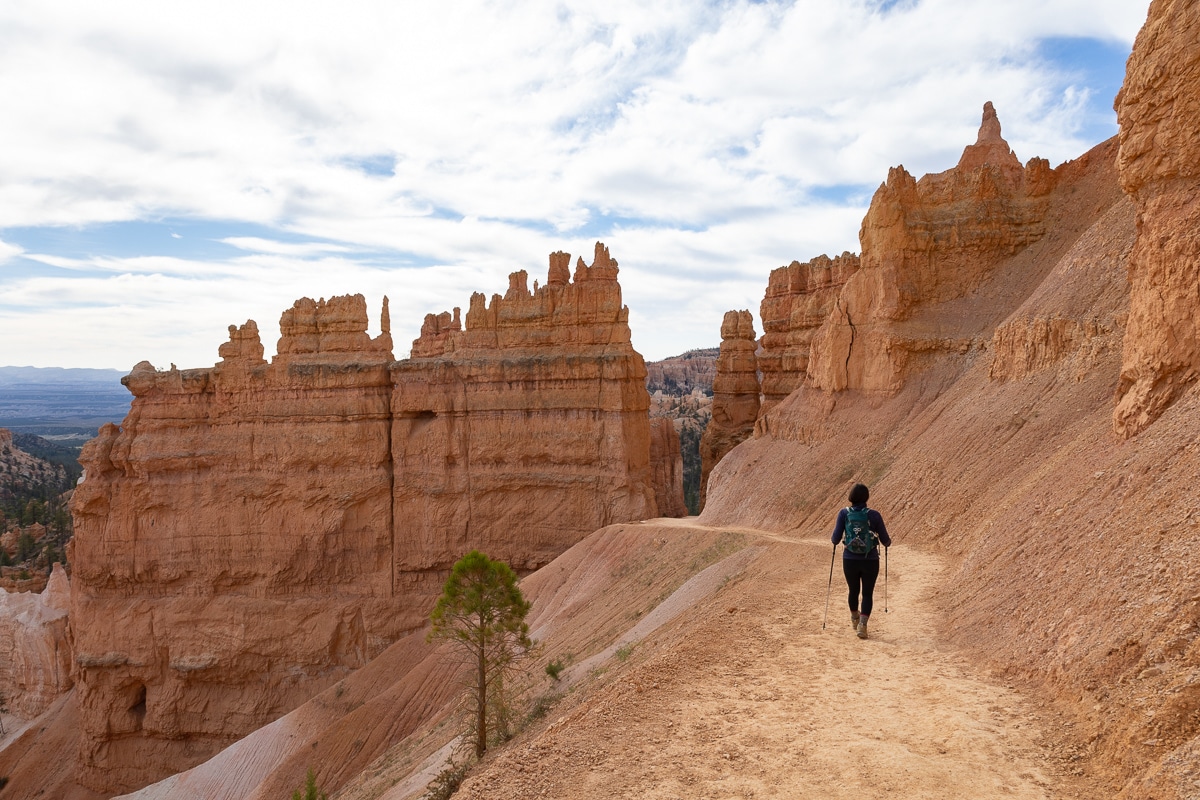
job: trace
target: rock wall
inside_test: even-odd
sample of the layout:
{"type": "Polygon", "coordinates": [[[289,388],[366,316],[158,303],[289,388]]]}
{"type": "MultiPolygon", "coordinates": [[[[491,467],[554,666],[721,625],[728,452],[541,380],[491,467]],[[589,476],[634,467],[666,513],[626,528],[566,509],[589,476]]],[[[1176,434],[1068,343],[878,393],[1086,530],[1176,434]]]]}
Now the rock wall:
{"type": "Polygon", "coordinates": [[[728,451],[753,434],[755,422],[760,412],[760,390],[755,352],[757,347],[752,315],[748,310],[725,312],[721,330],[722,340],[713,387],[712,417],[705,429],[700,444],[702,467],[700,486],[700,504],[702,509],[705,501],[708,477],[714,467],[728,451]]]}
{"type": "Polygon", "coordinates": [[[474,295],[464,330],[457,313],[428,317],[411,359],[393,361],[386,298],[379,337],[367,335],[367,309],[362,295],[298,301],[282,315],[277,355],[267,364],[255,322],[231,327],[218,364],[209,369],[159,371],[143,361],[123,380],[135,399],[122,426],[106,426],[82,452],[85,478],[75,493],[74,589],[71,610],[81,743],[79,781],[102,794],[131,789],[189,768],[364,664],[401,635],[423,625],[451,563],[474,546],[525,571],[537,568],[599,526],[657,515],[644,368],[632,346],[615,263],[599,244],[594,266],[578,265],[572,281],[566,254],[553,255],[548,285],[529,291],[517,272],[505,297],[474,295]]]}
{"type": "Polygon", "coordinates": [[[523,571],[535,569],[592,531],[611,523],[657,516],[650,459],[650,431],[644,361],[631,347],[627,308],[622,305],[616,262],[599,243],[590,268],[580,258],[572,280],[567,253],[552,253],[547,284],[529,289],[525,271],[513,273],[505,296],[474,294],[462,329],[459,311],[428,317],[410,359],[392,364],[392,456],[397,477],[393,498],[396,538],[393,556],[400,571],[441,570],[475,546],[523,571]]]}
{"type": "Polygon", "coordinates": [[[668,395],[686,395],[697,389],[705,393],[710,393],[715,374],[718,348],[703,348],[689,351],[680,355],[654,362],[647,362],[647,388],[652,396],[659,390],[668,395]]]}
{"type": "Polygon", "coordinates": [[[71,687],[71,653],[67,633],[67,615],[70,596],[70,583],[61,564],[55,564],[46,588],[39,594],[28,592],[10,592],[0,589],[0,681],[10,713],[29,720],[45,711],[55,699],[71,687]]]}
{"type": "Polygon", "coordinates": [[[1131,302],[1118,391],[1119,399],[1113,418],[1115,431],[1129,437],[1146,427],[1200,377],[1200,213],[1200,82],[1200,8],[1187,0],[1154,0],[1129,60],[1124,85],[1116,101],[1121,143],[1119,163],[1122,184],[1137,208],[1138,236],[1129,268],[1131,302]]]}
{"type": "Polygon", "coordinates": [[[392,559],[390,426],[390,353],[384,342],[367,340],[366,301],[360,295],[316,303],[302,299],[282,316],[278,358],[266,364],[254,322],[230,330],[230,341],[220,347],[221,362],[211,369],[157,371],[143,361],[123,381],[135,397],[121,428],[108,424],[80,455],[86,473],[71,502],[75,525],[71,614],[81,728],[80,781],[100,793],[132,788],[185,768],[307,699],[314,691],[364,663],[396,636],[420,623],[421,615],[396,588],[392,559]]]}
{"type": "Polygon", "coordinates": [[[823,255],[804,263],[793,261],[790,265],[772,270],[760,309],[763,332],[757,363],[762,375],[762,414],[767,412],[803,384],[807,378],[813,337],[826,322],[847,282],[860,269],[860,258],[847,252],[833,258],[823,255]]]}
{"type": "MultiPolygon", "coordinates": [[[[1200,524],[1196,438],[1200,413],[1198,329],[1200,314],[1200,205],[1196,184],[1200,165],[1200,5],[1154,0],[1134,51],[1117,105],[1121,126],[1119,150],[1112,140],[1057,168],[1042,216],[1015,214],[997,252],[1031,240],[984,270],[983,249],[942,278],[915,272],[913,304],[877,268],[864,234],[863,267],[840,297],[857,327],[856,307],[878,313],[849,333],[855,347],[874,331],[894,333],[911,360],[911,342],[929,342],[924,362],[875,363],[901,378],[896,393],[821,391],[833,383],[808,382],[759,421],[755,437],[725,457],[710,480],[704,524],[824,531],[849,483],[862,478],[894,531],[906,531],[907,542],[943,553],[954,573],[943,598],[953,610],[945,632],[1007,678],[1037,688],[1050,718],[1062,721],[1062,749],[1099,796],[1136,800],[1195,799],[1200,782],[1200,693],[1195,678],[1200,668],[1200,566],[1192,552],[1200,524]],[[1063,530],[1086,531],[1087,544],[1064,557],[1063,530]],[[870,278],[878,295],[852,296],[853,283],[870,278]],[[979,282],[958,298],[964,273],[979,282]],[[1064,602],[1062,584],[1083,575],[1064,602]]],[[[870,388],[869,371],[850,371],[840,386],[870,388]]],[[[1025,167],[1026,210],[1041,203],[1025,167]]],[[[986,242],[989,203],[981,203],[977,239],[986,242]]],[[[993,186],[1016,172],[1010,166],[991,171],[993,186]]]]}
{"type": "Polygon", "coordinates": [[[653,469],[653,482],[657,504],[658,516],[679,518],[688,516],[684,495],[684,462],[681,447],[681,437],[674,420],[666,417],[655,417],[650,419],[651,431],[651,461],[653,469]]]}

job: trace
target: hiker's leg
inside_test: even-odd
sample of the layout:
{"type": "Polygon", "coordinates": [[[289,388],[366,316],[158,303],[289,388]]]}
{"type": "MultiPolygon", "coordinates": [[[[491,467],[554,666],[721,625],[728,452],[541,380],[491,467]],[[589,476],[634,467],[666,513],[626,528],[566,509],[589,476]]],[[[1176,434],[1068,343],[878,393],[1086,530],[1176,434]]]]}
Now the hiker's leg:
{"type": "Polygon", "coordinates": [[[878,560],[863,560],[861,570],[863,595],[861,613],[863,617],[869,616],[873,607],[873,592],[879,573],[880,565],[878,560]]]}
{"type": "Polygon", "coordinates": [[[859,597],[861,581],[861,560],[843,559],[843,570],[848,588],[848,602],[849,608],[852,612],[859,610],[859,597]]]}

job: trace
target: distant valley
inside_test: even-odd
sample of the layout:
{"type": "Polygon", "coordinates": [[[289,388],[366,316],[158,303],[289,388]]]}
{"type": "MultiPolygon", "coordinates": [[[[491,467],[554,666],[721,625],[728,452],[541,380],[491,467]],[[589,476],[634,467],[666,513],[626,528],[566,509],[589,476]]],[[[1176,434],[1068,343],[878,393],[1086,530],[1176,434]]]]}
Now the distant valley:
{"type": "Polygon", "coordinates": [[[95,435],[98,428],[106,422],[119,423],[129,411],[131,395],[119,380],[126,374],[120,370],[23,367],[0,367],[0,426],[16,433],[34,434],[76,449],[95,435]]]}

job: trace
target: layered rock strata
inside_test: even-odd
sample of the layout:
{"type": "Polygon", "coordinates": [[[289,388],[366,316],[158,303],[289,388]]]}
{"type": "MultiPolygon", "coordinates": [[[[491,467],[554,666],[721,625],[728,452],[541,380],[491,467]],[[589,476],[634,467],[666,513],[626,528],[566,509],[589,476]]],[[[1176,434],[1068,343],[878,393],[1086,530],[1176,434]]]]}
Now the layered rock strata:
{"type": "Polygon", "coordinates": [[[985,309],[971,309],[969,299],[994,276],[996,268],[1045,234],[1050,196],[1060,177],[1044,159],[1033,158],[1023,167],[1004,139],[994,107],[986,103],[976,144],[966,147],[956,168],[916,179],[901,166],[890,170],[887,181],[876,191],[860,232],[861,268],[848,278],[821,327],[812,335],[807,377],[812,386],[829,391],[852,389],[890,393],[899,390],[910,362],[937,351],[952,351],[965,347],[992,320],[985,309]],[[941,313],[936,326],[925,322],[931,308],[962,301],[957,324],[946,324],[952,315],[941,313]]]}
{"type": "Polygon", "coordinates": [[[760,305],[760,318],[763,329],[757,363],[762,375],[762,414],[767,412],[805,382],[808,372],[813,337],[830,316],[845,285],[860,268],[860,258],[856,255],[846,252],[834,258],[824,255],[804,263],[793,261],[790,265],[772,270],[764,297],[760,305]]]}
{"type": "Polygon", "coordinates": [[[71,687],[71,653],[67,633],[67,616],[70,597],[70,584],[63,567],[55,563],[48,583],[42,593],[0,591],[0,683],[10,713],[29,719],[45,711],[56,698],[71,687]]]}
{"type": "Polygon", "coordinates": [[[710,394],[713,380],[715,376],[716,362],[719,352],[718,348],[703,348],[688,351],[680,355],[654,362],[647,362],[647,388],[652,396],[658,391],[677,396],[689,394],[698,389],[703,393],[710,394]]]}
{"type": "Polygon", "coordinates": [[[1113,425],[1118,433],[1129,437],[1144,428],[1200,377],[1200,224],[1200,84],[1200,12],[1195,3],[1184,0],[1154,0],[1128,63],[1125,83],[1115,102],[1120,128],[1120,172],[1122,185],[1136,205],[1138,234],[1129,268],[1132,295],[1113,425]]]}
{"type": "Polygon", "coordinates": [[[681,437],[674,420],[666,417],[652,417],[650,421],[652,474],[658,515],[662,517],[684,517],[688,515],[684,492],[684,461],[681,446],[681,437]]]}
{"type": "Polygon", "coordinates": [[[747,310],[725,312],[721,330],[722,341],[713,386],[712,416],[700,441],[702,468],[700,487],[700,508],[705,503],[707,479],[713,468],[728,451],[753,434],[755,423],[760,411],[760,389],[755,352],[757,348],[752,314],[747,310]]]}
{"type": "Polygon", "coordinates": [[[74,497],[74,588],[71,611],[81,729],[80,780],[99,792],[122,791],[181,770],[305,700],[314,690],[361,665],[404,630],[420,625],[421,611],[399,600],[392,560],[390,353],[382,341],[367,339],[366,301],[359,295],[322,302],[300,300],[282,316],[278,358],[266,364],[254,322],[230,330],[230,341],[220,347],[221,362],[211,369],[158,371],[143,361],[123,381],[135,397],[122,426],[106,425],[80,456],[86,474],[74,497]]]}
{"type": "Polygon", "coordinates": [[[430,315],[413,347],[413,358],[392,364],[392,457],[396,474],[393,502],[397,543],[394,554],[398,571],[441,569],[475,546],[523,571],[536,568],[595,529],[612,523],[657,515],[650,459],[650,431],[644,361],[631,347],[627,307],[622,305],[617,263],[599,243],[591,267],[579,259],[572,278],[569,254],[552,253],[547,284],[529,289],[526,271],[513,273],[505,296],[474,293],[462,327],[459,312],[430,315]]]}
{"type": "Polygon", "coordinates": [[[211,369],[158,371],[143,361],[123,380],[135,398],[122,427],[108,425],[84,450],[85,479],[75,493],[74,589],[71,606],[81,743],[79,780],[98,793],[127,790],[188,768],[364,664],[390,642],[422,625],[452,561],[476,546],[524,571],[535,569],[598,527],[657,514],[644,364],[632,347],[614,260],[598,245],[595,263],[569,272],[566,254],[552,255],[549,281],[531,292],[518,272],[505,297],[474,295],[464,328],[457,314],[428,317],[410,360],[393,361],[386,301],[379,336],[371,338],[362,295],[299,301],[282,315],[277,355],[267,364],[255,323],[232,328],[211,369]]]}

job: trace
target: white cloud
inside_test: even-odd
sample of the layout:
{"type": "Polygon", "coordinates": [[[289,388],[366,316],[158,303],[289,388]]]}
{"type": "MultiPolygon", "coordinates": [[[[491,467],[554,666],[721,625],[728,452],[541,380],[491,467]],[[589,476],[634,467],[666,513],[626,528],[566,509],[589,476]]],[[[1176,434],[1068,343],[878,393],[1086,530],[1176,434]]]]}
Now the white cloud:
{"type": "Polygon", "coordinates": [[[23,253],[23,248],[0,240],[0,265],[23,253]]]}
{"type": "Polygon", "coordinates": [[[324,253],[344,253],[349,252],[353,249],[346,246],[322,242],[311,242],[295,243],[281,242],[255,237],[227,237],[219,240],[242,250],[264,253],[298,256],[302,257],[324,253]]]}
{"type": "MultiPolygon", "coordinates": [[[[471,290],[502,291],[510,268],[538,274],[547,252],[564,248],[587,254],[601,237],[628,268],[623,283],[635,322],[634,339],[651,358],[715,341],[724,305],[756,308],[771,267],[857,246],[856,230],[871,189],[899,162],[916,174],[949,168],[974,137],[983,101],[994,100],[1010,142],[1023,160],[1039,154],[1058,164],[1092,146],[1082,125],[1091,90],[1087,68],[1046,59],[1036,45],[1046,37],[1094,37],[1128,48],[1146,13],[1142,0],[918,0],[880,12],[876,0],[772,2],[468,2],[432,5],[384,2],[298,3],[217,0],[198,6],[12,0],[0,8],[0,224],[8,228],[187,218],[250,223],[282,234],[216,236],[242,252],[227,259],[56,253],[40,247],[36,259],[64,273],[0,285],[4,295],[40,292],[49,331],[60,300],[85,287],[58,332],[88,320],[87,308],[126,308],[121,324],[159,332],[109,345],[92,330],[75,338],[79,355],[103,347],[216,353],[211,335],[197,346],[185,338],[227,325],[240,297],[255,298],[254,316],[274,319],[299,293],[392,290],[394,324],[418,326],[423,313],[466,303],[471,290]],[[379,270],[380,251],[394,251],[396,264],[459,264],[458,270],[379,270]],[[819,202],[847,185],[857,206],[819,202]],[[332,274],[362,284],[333,291],[317,277],[332,274]],[[412,306],[396,307],[397,284],[412,306]],[[127,299],[103,299],[116,286],[127,299]]],[[[0,351],[48,346],[4,338],[0,351]]],[[[22,252],[0,241],[0,264],[22,252]]],[[[65,355],[42,350],[47,365],[65,355]]]]}

